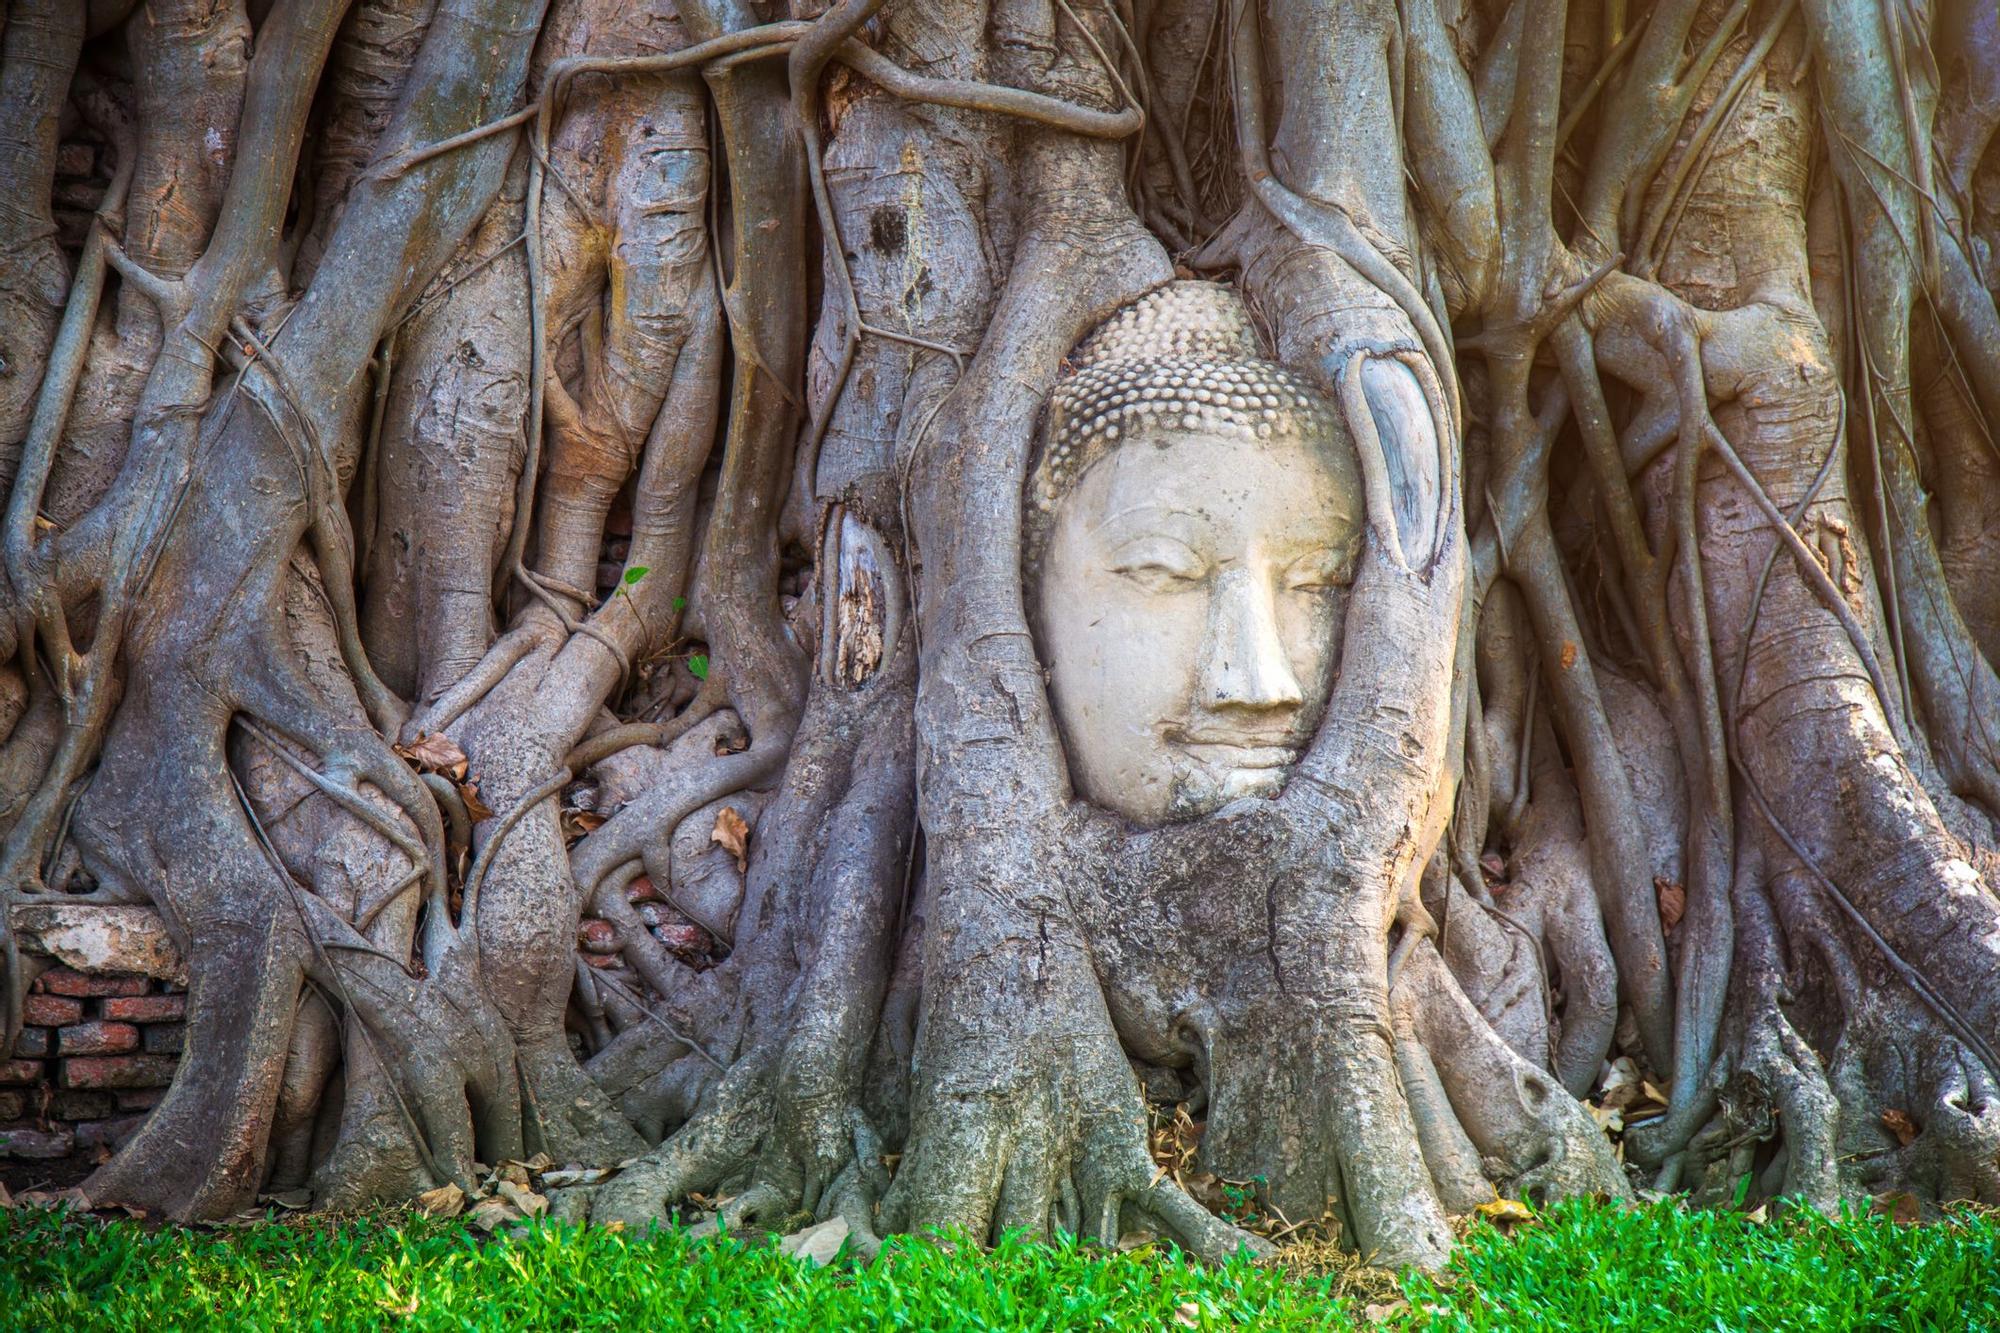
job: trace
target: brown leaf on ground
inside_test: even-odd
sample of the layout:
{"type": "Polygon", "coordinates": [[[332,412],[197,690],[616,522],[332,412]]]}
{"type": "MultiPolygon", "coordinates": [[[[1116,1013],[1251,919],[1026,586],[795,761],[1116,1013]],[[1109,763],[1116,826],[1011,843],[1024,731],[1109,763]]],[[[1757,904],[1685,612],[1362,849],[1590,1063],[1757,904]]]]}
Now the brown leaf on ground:
{"type": "Polygon", "coordinates": [[[465,777],[468,761],[464,751],[447,736],[420,733],[415,741],[407,745],[395,745],[394,752],[424,772],[437,772],[457,782],[465,777]]]}
{"type": "Polygon", "coordinates": [[[1655,881],[1660,917],[1663,930],[1672,930],[1684,917],[1686,906],[1686,892],[1683,886],[1662,877],[1656,877],[1655,881]]]}
{"type": "Polygon", "coordinates": [[[1535,1220],[1533,1210],[1523,1202],[1501,1198],[1478,1204],[1475,1211],[1489,1222],[1504,1223],[1529,1222],[1535,1220]]]}
{"type": "Polygon", "coordinates": [[[490,1197],[481,1200],[473,1206],[468,1217],[470,1224],[485,1232],[492,1233],[504,1225],[521,1219],[522,1214],[505,1198],[490,1197]]]}
{"type": "Polygon", "coordinates": [[[1889,1216],[1896,1224],[1913,1225],[1921,1220],[1921,1205],[1916,1196],[1908,1191],[1897,1191],[1875,1196],[1870,1209],[1873,1214],[1889,1216]]]}
{"type": "Polygon", "coordinates": [[[750,832],[748,824],[740,814],[732,808],[725,806],[718,811],[711,836],[711,842],[720,845],[734,857],[739,873],[747,871],[747,854],[750,832]]]}
{"type": "Polygon", "coordinates": [[[836,1215],[826,1221],[785,1236],[780,1244],[780,1252],[787,1256],[804,1260],[814,1267],[824,1267],[837,1257],[844,1242],[849,1238],[850,1230],[845,1218],[836,1215]]]}
{"type": "Polygon", "coordinates": [[[26,1207],[53,1208],[66,1205],[78,1212],[89,1212],[94,1205],[80,1187],[72,1187],[54,1190],[27,1190],[20,1195],[15,1206],[26,1207]]]}
{"type": "Polygon", "coordinates": [[[572,843],[600,827],[606,822],[606,817],[591,811],[573,809],[566,807],[560,813],[561,828],[566,843],[572,843]]]}
{"type": "Polygon", "coordinates": [[[512,1205],[524,1217],[530,1218],[544,1216],[548,1210],[548,1201],[545,1196],[510,1180],[502,1179],[495,1185],[497,1195],[512,1205]]]}
{"type": "Polygon", "coordinates": [[[1880,1119],[1882,1126],[1894,1135],[1900,1145],[1907,1147],[1919,1136],[1920,1128],[1907,1113],[1899,1109],[1889,1109],[1882,1113],[1880,1119]]]}
{"type": "Polygon", "coordinates": [[[458,1216],[464,1209],[466,1195],[456,1183],[448,1182],[443,1185],[419,1194],[415,1201],[416,1208],[427,1216],[446,1218],[458,1216]]]}
{"type": "Polygon", "coordinates": [[[469,819],[476,824],[492,817],[495,812],[485,804],[481,796],[477,780],[458,782],[457,788],[469,819]]]}

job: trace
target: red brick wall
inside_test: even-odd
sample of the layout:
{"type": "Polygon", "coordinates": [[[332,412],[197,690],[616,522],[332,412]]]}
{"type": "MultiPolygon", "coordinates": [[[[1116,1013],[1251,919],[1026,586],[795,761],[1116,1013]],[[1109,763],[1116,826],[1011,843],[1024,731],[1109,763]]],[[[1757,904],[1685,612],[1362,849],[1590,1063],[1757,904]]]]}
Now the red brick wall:
{"type": "Polygon", "coordinates": [[[102,1159],[137,1128],[172,1080],[183,1042],[185,994],[144,976],[89,975],[59,966],[38,977],[26,999],[23,1031],[9,1059],[0,1062],[0,1159],[102,1159]]]}

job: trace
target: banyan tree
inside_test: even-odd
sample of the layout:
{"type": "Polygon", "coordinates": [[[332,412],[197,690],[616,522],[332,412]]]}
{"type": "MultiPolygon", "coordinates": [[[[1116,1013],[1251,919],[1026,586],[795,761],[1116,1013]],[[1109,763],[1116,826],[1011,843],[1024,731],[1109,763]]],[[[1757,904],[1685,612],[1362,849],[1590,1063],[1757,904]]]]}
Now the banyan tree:
{"type": "MultiPolygon", "coordinates": [[[[730,1225],[787,1229],[838,1216],[865,1247],[896,1230],[1155,1232],[1210,1256],[1258,1242],[1204,1182],[1386,1262],[1440,1263],[1456,1217],[1494,1200],[1685,1189],[1704,1202],[2000,1199],[2000,154],[2000,15],[1985,0],[837,0],[7,0],[0,44],[1,903],[150,904],[189,968],[187,1050],[170,1093],[82,1189],[89,1203],[208,1218],[301,1188],[326,1208],[400,1202],[534,1153],[573,1168],[558,1212],[633,1225],[718,1205],[730,1225]]],[[[2,927],[6,1041],[40,964],[2,927]]]]}

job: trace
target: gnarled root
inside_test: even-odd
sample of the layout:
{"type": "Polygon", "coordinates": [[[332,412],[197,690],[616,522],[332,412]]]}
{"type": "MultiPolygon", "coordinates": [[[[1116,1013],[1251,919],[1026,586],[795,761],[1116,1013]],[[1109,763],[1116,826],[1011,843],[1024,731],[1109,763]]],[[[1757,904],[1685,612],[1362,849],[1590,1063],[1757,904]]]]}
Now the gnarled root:
{"type": "Polygon", "coordinates": [[[1538,1201],[1566,1197],[1629,1194],[1629,1187],[1598,1124],[1549,1072],[1527,1063],[1501,1040],[1464,995],[1428,942],[1416,945],[1398,978],[1396,1002],[1411,1006],[1414,1033],[1427,1052],[1466,1135],[1481,1155],[1483,1171],[1507,1197],[1538,1201]]]}

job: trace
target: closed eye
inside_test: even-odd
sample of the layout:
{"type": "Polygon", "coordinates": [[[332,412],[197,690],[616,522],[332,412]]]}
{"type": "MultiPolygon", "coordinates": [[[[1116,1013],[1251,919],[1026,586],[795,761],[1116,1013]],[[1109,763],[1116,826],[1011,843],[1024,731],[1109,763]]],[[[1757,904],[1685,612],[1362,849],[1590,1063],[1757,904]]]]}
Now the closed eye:
{"type": "Polygon", "coordinates": [[[1322,592],[1344,587],[1352,582],[1353,566],[1351,553],[1341,550],[1328,549],[1308,554],[1293,563],[1286,573],[1285,586],[1288,591],[1305,592],[1322,592]]]}
{"type": "Polygon", "coordinates": [[[1157,591],[1177,591],[1198,585],[1208,572],[1206,561],[1190,547],[1179,541],[1162,537],[1149,537],[1125,544],[1116,550],[1109,565],[1110,571],[1123,575],[1144,586],[1157,591]]]}

